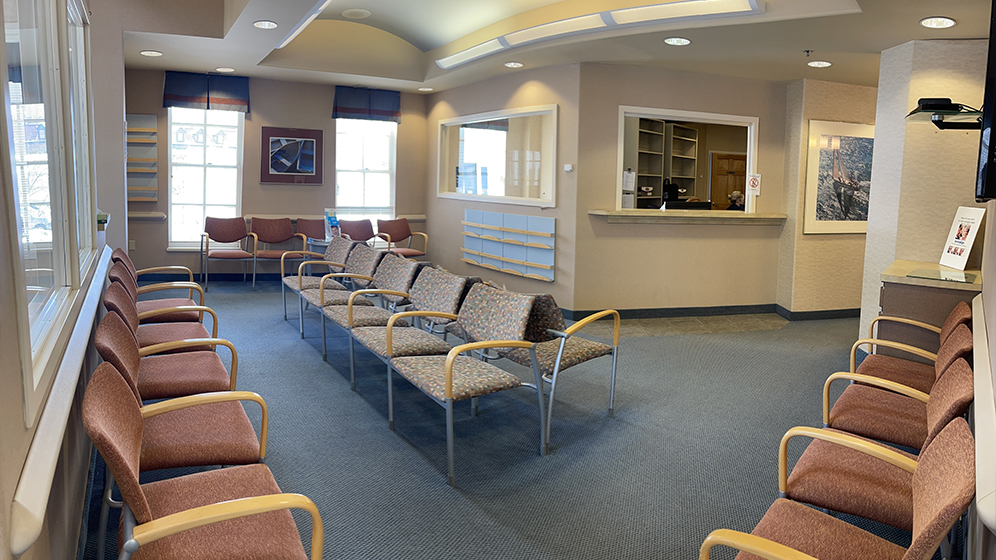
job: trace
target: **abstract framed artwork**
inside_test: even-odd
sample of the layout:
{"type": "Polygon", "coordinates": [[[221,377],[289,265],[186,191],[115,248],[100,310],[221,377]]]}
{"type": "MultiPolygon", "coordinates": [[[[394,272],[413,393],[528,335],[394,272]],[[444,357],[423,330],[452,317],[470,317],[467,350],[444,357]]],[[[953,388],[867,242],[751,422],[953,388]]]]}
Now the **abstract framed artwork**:
{"type": "Polygon", "coordinates": [[[869,203],[871,171],[874,141],[874,126],[870,125],[810,120],[804,224],[804,234],[866,233],[869,203]]]}
{"type": "Polygon", "coordinates": [[[323,130],[268,127],[262,127],[260,161],[260,183],[318,184],[323,184],[323,130]]]}

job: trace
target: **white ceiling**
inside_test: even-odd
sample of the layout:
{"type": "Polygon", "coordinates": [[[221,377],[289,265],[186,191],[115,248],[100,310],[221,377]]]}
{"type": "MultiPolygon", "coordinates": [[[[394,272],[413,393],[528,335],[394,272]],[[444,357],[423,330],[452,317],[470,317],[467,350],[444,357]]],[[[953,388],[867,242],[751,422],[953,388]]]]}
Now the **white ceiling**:
{"type": "Polygon", "coordinates": [[[206,72],[222,66],[236,67],[237,75],[391,88],[414,92],[421,85],[444,89],[511,72],[502,63],[515,59],[530,68],[574,62],[608,62],[783,81],[810,78],[863,85],[877,85],[879,52],[914,39],[958,39],[987,38],[991,0],[767,0],[765,14],[615,29],[510,49],[447,71],[434,64],[437,59],[510,32],[551,21],[615,8],[648,4],[648,0],[333,0],[326,10],[283,50],[275,48],[308,12],[322,3],[314,0],[226,0],[228,28],[223,39],[126,31],[124,41],[126,67],[206,72]],[[946,14],[959,22],[948,30],[929,30],[917,24],[922,17],[946,14]],[[807,67],[805,49],[814,50],[812,57],[832,61],[833,67],[821,70],[807,67]],[[347,8],[363,8],[373,13],[367,20],[350,21],[340,15],[347,8]],[[669,47],[661,39],[676,34],[693,40],[689,47],[669,47]],[[273,19],[280,25],[275,31],[262,31],[251,25],[257,19],[273,19]],[[137,54],[142,49],[161,50],[165,56],[150,59],[137,54]]]}

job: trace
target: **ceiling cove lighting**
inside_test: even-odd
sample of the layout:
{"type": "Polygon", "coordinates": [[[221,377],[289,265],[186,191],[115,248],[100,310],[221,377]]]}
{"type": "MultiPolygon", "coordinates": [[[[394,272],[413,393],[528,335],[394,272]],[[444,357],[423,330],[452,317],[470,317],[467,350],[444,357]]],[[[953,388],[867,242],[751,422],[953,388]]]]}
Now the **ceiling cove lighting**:
{"type": "Polygon", "coordinates": [[[692,43],[689,39],[681,37],[668,37],[663,40],[663,42],[669,45],[676,46],[686,46],[692,43]]]}
{"type": "Polygon", "coordinates": [[[447,70],[502,50],[532,43],[573,36],[578,34],[629,25],[663,22],[680,19],[691,19],[765,13],[765,0],[683,0],[674,2],[590,14],[553,22],[509,33],[440,59],[436,60],[438,66],[447,70]]]}
{"type": "Polygon", "coordinates": [[[807,63],[808,66],[815,68],[826,68],[832,66],[832,63],[827,61],[815,60],[807,63]]]}
{"type": "Polygon", "coordinates": [[[505,63],[504,62],[504,66],[511,69],[516,69],[521,68],[525,65],[523,63],[514,61],[510,61],[505,63]]]}
{"type": "Polygon", "coordinates": [[[164,55],[161,51],[153,50],[142,50],[139,54],[143,56],[150,57],[160,57],[164,55]]]}
{"type": "Polygon", "coordinates": [[[935,16],[931,17],[927,17],[920,20],[920,24],[925,27],[935,29],[940,29],[949,28],[955,26],[956,22],[954,19],[942,16],[935,16]]]}
{"type": "Polygon", "coordinates": [[[332,1],[333,0],[322,0],[311,9],[311,11],[298,23],[276,48],[281,49],[285,47],[315,19],[319,16],[332,1]]]}
{"type": "Polygon", "coordinates": [[[253,23],[254,27],[261,29],[268,30],[275,29],[279,26],[277,23],[271,20],[259,20],[254,22],[253,23]]]}

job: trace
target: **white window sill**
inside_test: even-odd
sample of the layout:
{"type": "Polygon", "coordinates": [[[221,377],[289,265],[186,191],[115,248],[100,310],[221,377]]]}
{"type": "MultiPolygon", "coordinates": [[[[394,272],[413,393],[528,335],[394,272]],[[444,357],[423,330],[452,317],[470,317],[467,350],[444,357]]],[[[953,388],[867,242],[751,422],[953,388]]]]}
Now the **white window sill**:
{"type": "Polygon", "coordinates": [[[533,199],[518,197],[505,197],[481,195],[474,195],[449,192],[441,192],[437,193],[437,198],[444,198],[468,201],[484,202],[515,205],[534,206],[544,208],[552,208],[557,207],[553,201],[546,199],[533,199]]]}

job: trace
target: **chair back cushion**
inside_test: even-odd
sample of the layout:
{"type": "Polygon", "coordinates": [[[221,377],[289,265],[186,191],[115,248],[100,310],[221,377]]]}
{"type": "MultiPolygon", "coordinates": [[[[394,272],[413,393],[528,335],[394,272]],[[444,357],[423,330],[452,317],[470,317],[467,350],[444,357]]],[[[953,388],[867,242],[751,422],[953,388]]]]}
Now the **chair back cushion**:
{"type": "Polygon", "coordinates": [[[113,283],[120,283],[127,290],[133,301],[137,301],[138,291],[138,286],[134,276],[128,271],[127,266],[119,262],[112,265],[108,271],[108,279],[113,283]]]}
{"type": "MultiPolygon", "coordinates": [[[[376,250],[364,244],[360,243],[355,245],[350,252],[345,264],[346,264],[345,272],[355,274],[369,276],[373,276],[381,259],[385,253],[376,250]]],[[[360,288],[364,288],[368,286],[370,282],[362,279],[354,279],[354,285],[360,288]]]]}
{"type": "Polygon", "coordinates": [[[94,336],[95,346],[102,359],[113,365],[126,381],[134,394],[137,401],[141,403],[142,399],[138,389],[137,381],[141,360],[138,342],[134,334],[117,313],[110,312],[105,315],[96,328],[94,336]]]}
{"type": "Polygon", "coordinates": [[[152,514],[139,483],[139,460],[141,452],[144,424],[139,405],[135,400],[126,382],[110,363],[104,362],[99,365],[90,380],[84,393],[82,405],[82,418],[85,429],[117,482],[123,499],[132,510],[138,523],[146,523],[152,520],[152,514]]]}
{"type": "Polygon", "coordinates": [[[974,398],[974,374],[972,369],[964,358],[959,358],[944,372],[931,389],[930,396],[926,406],[928,435],[922,447],[927,447],[931,441],[953,418],[961,416],[966,412],[974,398]]]}
{"type": "MultiPolygon", "coordinates": [[[[415,278],[419,263],[415,261],[399,257],[392,254],[385,254],[377,268],[374,274],[373,286],[379,289],[393,290],[407,293],[410,289],[415,278]]],[[[392,295],[383,296],[388,302],[401,302],[404,298],[392,295]]]]}
{"type": "Polygon", "coordinates": [[[373,226],[368,218],[363,220],[339,220],[339,225],[341,234],[354,241],[364,243],[374,236],[373,226]]]}
{"type": "Polygon", "coordinates": [[[913,542],[902,560],[930,560],[941,542],[972,500],[975,493],[975,442],[967,422],[962,418],[954,418],[937,436],[921,454],[912,480],[913,508],[913,542]]]}
{"type": "Polygon", "coordinates": [[[225,218],[205,217],[205,223],[204,230],[209,236],[211,240],[222,243],[231,243],[240,241],[248,235],[245,225],[245,221],[243,217],[225,218]]]}
{"type": "Polygon", "coordinates": [[[567,328],[563,315],[551,294],[535,294],[535,300],[532,307],[527,324],[524,339],[530,342],[543,342],[551,340],[556,337],[547,333],[547,329],[563,331],[567,328]]]}
{"type": "Polygon", "coordinates": [[[103,302],[105,307],[108,311],[116,313],[122,318],[133,334],[136,333],[139,325],[139,320],[137,308],[135,302],[128,293],[126,289],[118,282],[112,282],[108,288],[104,291],[103,302]]]}
{"type": "Polygon", "coordinates": [[[963,358],[967,361],[971,360],[971,356],[973,347],[973,337],[972,333],[966,325],[963,324],[956,327],[948,338],[941,346],[938,351],[935,363],[935,379],[939,379],[946,369],[959,358],[963,358]]]}
{"type": "Polygon", "coordinates": [[[293,225],[290,218],[282,218],[270,219],[253,217],[250,221],[250,231],[257,234],[258,240],[263,243],[281,243],[293,238],[294,234],[293,225]]]}
{"type": "Polygon", "coordinates": [[[323,219],[316,219],[298,218],[296,222],[297,233],[303,234],[309,238],[317,240],[325,240],[325,228],[323,219]]]}
{"type": "MultiPolygon", "coordinates": [[[[339,236],[333,236],[330,241],[325,253],[324,259],[329,262],[346,263],[347,260],[352,250],[358,243],[339,236]]],[[[335,273],[343,272],[343,268],[334,266],[329,268],[335,273]]]]}
{"type": "Polygon", "coordinates": [[[970,328],[972,317],[972,308],[965,302],[963,301],[958,303],[949,315],[942,326],[939,336],[939,341],[942,346],[958,326],[963,324],[970,328]]]}
{"type": "Polygon", "coordinates": [[[410,300],[416,310],[455,313],[459,310],[459,306],[467,279],[431,266],[422,267],[410,291],[410,300]]]}
{"type": "Polygon", "coordinates": [[[392,220],[378,220],[377,225],[378,233],[384,233],[390,236],[391,242],[395,243],[403,241],[411,237],[411,232],[409,224],[406,218],[399,218],[392,220]]]}
{"type": "Polygon", "coordinates": [[[133,262],[128,255],[126,251],[120,248],[117,248],[112,252],[111,259],[113,263],[121,263],[126,267],[133,277],[137,280],[137,270],[133,262]]]}
{"type": "Polygon", "coordinates": [[[458,314],[458,321],[468,335],[468,341],[505,340],[522,340],[527,322],[535,297],[504,290],[489,286],[482,282],[474,285],[464,302],[458,314]]]}

